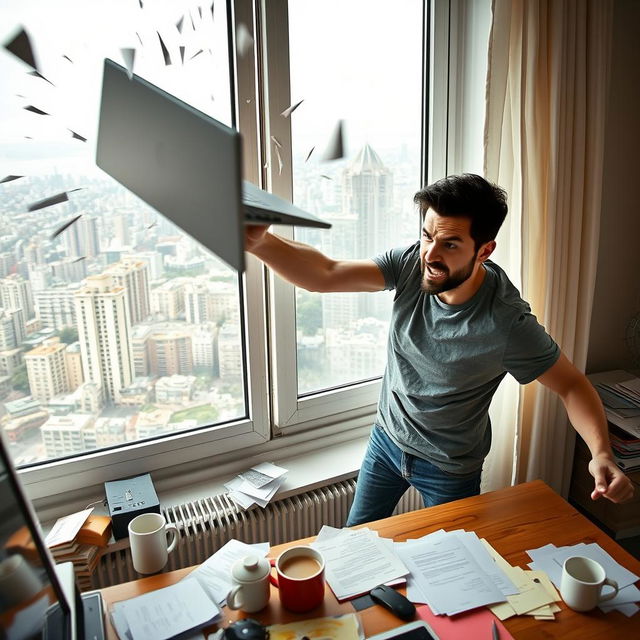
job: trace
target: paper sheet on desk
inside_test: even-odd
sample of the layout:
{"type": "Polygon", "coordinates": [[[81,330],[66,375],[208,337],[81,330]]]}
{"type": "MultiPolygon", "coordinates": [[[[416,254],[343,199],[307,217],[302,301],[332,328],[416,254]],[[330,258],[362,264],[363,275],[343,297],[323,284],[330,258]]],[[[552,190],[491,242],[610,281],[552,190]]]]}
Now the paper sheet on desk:
{"type": "Polygon", "coordinates": [[[113,624],[121,640],[165,640],[214,622],[220,618],[221,614],[220,610],[196,580],[187,581],[183,580],[171,586],[144,594],[131,599],[114,603],[112,607],[111,616],[113,624]]]}
{"type": "Polygon", "coordinates": [[[238,560],[248,555],[266,556],[270,548],[269,543],[258,543],[249,545],[233,538],[198,567],[188,574],[182,581],[196,579],[213,599],[222,606],[225,602],[227,595],[231,588],[231,567],[238,560]]]}

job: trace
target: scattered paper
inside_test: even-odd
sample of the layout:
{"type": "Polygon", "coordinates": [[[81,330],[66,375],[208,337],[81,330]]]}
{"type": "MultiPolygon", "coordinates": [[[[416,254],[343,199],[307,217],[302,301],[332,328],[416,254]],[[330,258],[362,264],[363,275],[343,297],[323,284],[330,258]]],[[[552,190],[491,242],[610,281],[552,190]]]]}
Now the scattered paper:
{"type": "Polygon", "coordinates": [[[22,27],[14,38],[8,42],[4,44],[4,48],[25,63],[37,71],[38,68],[29,36],[25,30],[22,27]]]}
{"type": "Polygon", "coordinates": [[[38,71],[37,70],[33,70],[29,72],[28,73],[28,74],[38,78],[42,79],[53,86],[55,86],[53,82],[52,82],[43,75],[38,71]]]}
{"type": "Polygon", "coordinates": [[[312,154],[315,148],[315,146],[313,146],[308,153],[306,158],[305,160],[305,164],[308,161],[312,154]]]}
{"type": "Polygon", "coordinates": [[[272,134],[271,139],[278,148],[281,148],[282,146],[282,145],[275,136],[274,137],[272,134]]]}
{"type": "Polygon", "coordinates": [[[74,540],[78,532],[93,510],[93,507],[58,519],[45,539],[45,543],[48,547],[52,547],[69,542],[74,540]]]}
{"type": "Polygon", "coordinates": [[[229,481],[225,486],[229,492],[229,497],[243,509],[247,509],[255,504],[264,508],[276,493],[285,480],[287,470],[271,463],[260,463],[229,481]]]}
{"type": "Polygon", "coordinates": [[[284,110],[281,114],[285,118],[290,116],[302,103],[304,99],[291,106],[284,110]]]}
{"type": "Polygon", "coordinates": [[[239,56],[243,57],[249,53],[253,47],[254,41],[247,27],[244,23],[239,23],[236,30],[236,49],[239,56]]]}
{"type": "Polygon", "coordinates": [[[358,640],[364,636],[361,634],[357,615],[352,613],[342,615],[295,621],[285,624],[276,624],[268,626],[269,640],[294,640],[298,638],[318,639],[323,638],[329,638],[333,640],[358,640]]]}
{"type": "Polygon", "coordinates": [[[184,59],[186,48],[185,46],[181,45],[179,47],[180,58],[181,60],[181,64],[184,64],[184,59]]]}
{"type": "Polygon", "coordinates": [[[0,180],[0,184],[10,182],[21,178],[25,176],[17,175],[9,175],[7,176],[6,176],[0,180]]]}
{"type": "Polygon", "coordinates": [[[39,115],[43,115],[47,116],[50,115],[50,114],[32,105],[27,105],[29,106],[22,107],[27,111],[32,112],[39,115]]]}
{"type": "Polygon", "coordinates": [[[86,143],[87,139],[76,132],[70,129],[68,129],[72,135],[72,139],[76,139],[86,143]]]}
{"type": "Polygon", "coordinates": [[[246,481],[256,488],[259,488],[267,484],[280,477],[286,473],[286,469],[279,467],[270,463],[261,463],[238,475],[242,480],[246,481]]]}
{"type": "Polygon", "coordinates": [[[132,48],[121,48],[120,51],[126,68],[127,74],[130,80],[132,79],[135,59],[136,49],[132,48]]]}
{"type": "Polygon", "coordinates": [[[177,31],[180,33],[182,33],[184,18],[184,16],[182,16],[178,21],[176,24],[177,31]]]}
{"type": "Polygon", "coordinates": [[[328,161],[340,159],[344,157],[343,120],[339,120],[336,124],[321,159],[324,161],[328,161]]]}
{"type": "Polygon", "coordinates": [[[156,32],[158,37],[161,48],[165,66],[169,66],[172,64],[171,59],[171,58],[163,40],[159,32],[156,32]]]}
{"type": "Polygon", "coordinates": [[[68,201],[68,194],[79,189],[75,189],[69,191],[63,192],[36,202],[28,206],[27,210],[31,212],[68,201]]]}
{"type": "Polygon", "coordinates": [[[192,60],[198,56],[199,55],[203,53],[203,49],[201,49],[196,52],[196,53],[191,56],[190,60],[192,60]]]}
{"type": "Polygon", "coordinates": [[[280,174],[281,176],[284,165],[282,158],[281,159],[280,149],[276,146],[275,150],[278,163],[279,176],[280,174]]]}

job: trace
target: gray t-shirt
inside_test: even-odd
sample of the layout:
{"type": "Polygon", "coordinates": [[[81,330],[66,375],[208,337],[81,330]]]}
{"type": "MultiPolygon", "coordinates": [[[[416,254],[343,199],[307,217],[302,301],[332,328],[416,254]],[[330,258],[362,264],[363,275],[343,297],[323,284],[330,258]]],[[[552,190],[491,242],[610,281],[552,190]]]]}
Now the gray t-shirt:
{"type": "Polygon", "coordinates": [[[509,372],[521,385],[531,382],[549,369],[561,355],[559,347],[538,322],[527,304],[501,268],[491,261],[485,261],[486,275],[480,288],[471,299],[460,305],[446,305],[437,296],[422,292],[418,242],[410,247],[391,250],[373,259],[384,275],[386,289],[395,289],[388,344],[388,358],[381,391],[376,421],[402,450],[427,460],[444,471],[455,474],[470,474],[480,469],[491,445],[491,431],[488,411],[491,400],[502,378],[509,372]]]}

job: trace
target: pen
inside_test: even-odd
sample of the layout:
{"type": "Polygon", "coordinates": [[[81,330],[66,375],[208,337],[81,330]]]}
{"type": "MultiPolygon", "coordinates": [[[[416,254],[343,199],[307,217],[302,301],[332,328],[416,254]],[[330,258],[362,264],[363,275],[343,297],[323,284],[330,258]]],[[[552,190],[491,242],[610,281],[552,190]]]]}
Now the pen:
{"type": "Polygon", "coordinates": [[[499,640],[499,631],[496,623],[494,619],[492,622],[492,640],[499,640]]]}

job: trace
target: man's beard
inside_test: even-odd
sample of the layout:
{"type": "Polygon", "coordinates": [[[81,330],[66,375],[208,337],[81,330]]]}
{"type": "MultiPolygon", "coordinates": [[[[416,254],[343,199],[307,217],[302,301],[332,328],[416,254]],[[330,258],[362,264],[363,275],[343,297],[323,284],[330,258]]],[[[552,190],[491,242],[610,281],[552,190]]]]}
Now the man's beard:
{"type": "Polygon", "coordinates": [[[443,271],[449,275],[442,281],[437,283],[431,283],[426,280],[427,270],[424,261],[419,262],[422,276],[421,283],[421,288],[426,294],[436,295],[456,288],[462,284],[471,277],[474,268],[477,255],[477,250],[468,264],[450,275],[446,266],[440,263],[430,263],[431,267],[440,271],[443,271]]]}

